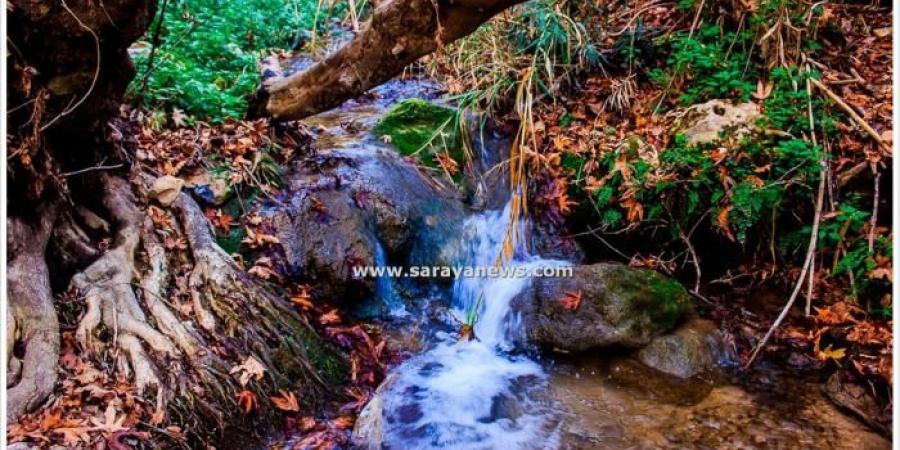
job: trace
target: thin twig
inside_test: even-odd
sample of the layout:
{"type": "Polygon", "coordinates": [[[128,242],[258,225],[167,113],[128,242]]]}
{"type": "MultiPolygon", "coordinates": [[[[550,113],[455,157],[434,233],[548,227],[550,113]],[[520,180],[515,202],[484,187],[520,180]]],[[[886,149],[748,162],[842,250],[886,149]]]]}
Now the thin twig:
{"type": "MultiPolygon", "coordinates": [[[[812,99],[811,76],[806,77],[807,109],[810,132],[810,136],[814,147],[818,146],[815,129],[814,113],[812,99]]],[[[806,294],[805,313],[808,317],[811,313],[811,306],[815,280],[815,260],[816,260],[814,253],[810,261],[808,288],[806,294]]],[[[810,68],[808,63],[805,66],[807,74],[810,75],[810,68]]]]}
{"type": "Polygon", "coordinates": [[[151,39],[151,48],[148,56],[146,69],[141,86],[137,94],[138,97],[142,97],[148,85],[149,79],[153,71],[156,53],[160,44],[160,37],[162,25],[165,18],[165,14],[169,1],[167,0],[163,0],[162,6],[161,6],[158,20],[151,39]]]}
{"type": "Polygon", "coordinates": [[[810,239],[809,246],[805,261],[802,267],[801,273],[793,291],[788,301],[783,309],[763,338],[755,347],[747,363],[744,365],[744,369],[749,368],[777,328],[785,318],[793,305],[806,278],[808,270],[815,251],[824,200],[825,187],[826,163],[821,161],[820,179],[816,203],[816,209],[810,239]]]}
{"type": "Polygon", "coordinates": [[[881,174],[876,168],[872,168],[875,173],[874,188],[873,211],[870,220],[870,228],[868,238],[868,250],[870,254],[873,252],[877,225],[880,191],[880,182],[881,174]]]}
{"type": "Polygon", "coordinates": [[[872,127],[851,107],[836,94],[826,86],[819,81],[813,78],[809,78],[810,82],[824,93],[828,97],[845,111],[855,123],[859,126],[876,141],[879,145],[888,150],[891,148],[872,127]]]}
{"type": "Polygon", "coordinates": [[[73,105],[67,107],[62,112],[40,128],[41,133],[51,126],[59,119],[69,114],[81,105],[91,94],[99,78],[101,63],[101,51],[100,40],[96,32],[81,21],[78,17],[69,7],[64,0],[61,0],[61,4],[66,11],[73,17],[80,27],[84,29],[90,33],[95,41],[96,59],[96,65],[94,75],[90,85],[88,89],[81,99],[73,105]]]}
{"type": "Polygon", "coordinates": [[[123,167],[123,164],[108,165],[104,166],[103,164],[94,166],[77,170],[71,172],[67,172],[62,174],[63,177],[69,177],[89,172],[103,170],[108,170],[117,169],[123,167]]]}
{"type": "Polygon", "coordinates": [[[681,238],[687,247],[691,256],[693,264],[695,269],[696,275],[695,283],[693,291],[695,293],[699,293],[699,289],[702,275],[699,260],[696,253],[694,248],[688,236],[684,234],[679,226],[679,234],[681,238]]]}

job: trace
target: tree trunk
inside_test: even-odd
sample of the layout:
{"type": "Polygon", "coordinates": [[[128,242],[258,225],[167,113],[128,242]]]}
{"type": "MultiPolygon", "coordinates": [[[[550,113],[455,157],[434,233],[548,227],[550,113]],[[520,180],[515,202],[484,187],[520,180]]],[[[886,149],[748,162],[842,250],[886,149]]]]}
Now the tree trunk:
{"type": "Polygon", "coordinates": [[[126,48],[145,31],[155,12],[155,0],[15,0],[11,2],[8,64],[10,113],[8,218],[10,325],[8,406],[10,424],[45,404],[59,392],[60,320],[53,297],[68,289],[75,294],[69,305],[83,303],[84,311],[74,334],[80,357],[107,371],[113,380],[126,377],[148,405],[161,406],[171,423],[190,431],[187,446],[227,441],[230,446],[248,446],[253,436],[261,437],[280,425],[269,399],[282,388],[304,399],[304,408],[317,408],[330,389],[323,378],[340,378],[347,365],[345,358],[321,339],[284,296],[261,285],[217,245],[205,215],[189,196],[183,193],[166,213],[173,226],[171,232],[187,241],[187,249],[165,249],[146,211],[149,202],[146,191],[153,178],[130,164],[133,159],[126,128],[113,128],[123,94],[134,73],[126,48]],[[191,311],[174,310],[166,299],[183,286],[169,268],[191,266],[187,288],[193,297],[191,311]],[[251,359],[258,362],[265,376],[243,380],[233,369],[251,359]],[[253,392],[260,405],[253,415],[242,411],[235,399],[241,391],[253,392]],[[98,244],[103,238],[112,243],[106,248],[98,244]],[[97,165],[122,167],[111,171],[97,165]]]}
{"type": "Polygon", "coordinates": [[[269,115],[277,119],[290,120],[300,119],[332,108],[396,76],[407,66],[425,55],[432,53],[442,45],[450,43],[475,31],[477,27],[505,9],[525,0],[388,0],[378,5],[363,29],[350,43],[307,70],[274,82],[263,95],[260,105],[265,109],[256,113],[269,115]]]}
{"type": "Polygon", "coordinates": [[[15,421],[22,413],[39,407],[54,388],[57,380],[57,360],[59,353],[59,326],[54,307],[45,252],[56,217],[55,206],[49,205],[42,207],[33,218],[10,218],[7,223],[8,259],[7,267],[9,310],[9,323],[12,342],[21,342],[21,359],[12,352],[8,353],[8,383],[13,383],[7,392],[7,413],[10,421],[15,421]]]}

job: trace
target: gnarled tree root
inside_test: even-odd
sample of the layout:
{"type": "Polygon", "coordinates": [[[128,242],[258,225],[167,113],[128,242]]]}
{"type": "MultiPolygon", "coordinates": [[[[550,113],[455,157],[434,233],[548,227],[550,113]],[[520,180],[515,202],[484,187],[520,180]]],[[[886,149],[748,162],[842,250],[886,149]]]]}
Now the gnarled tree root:
{"type": "Polygon", "coordinates": [[[169,338],[149,325],[146,317],[138,302],[132,285],[136,272],[134,259],[135,251],[141,240],[140,232],[143,221],[143,215],[137,206],[128,183],[120,178],[103,177],[104,191],[104,205],[115,219],[118,226],[113,247],[82,272],[74,276],[71,283],[86,298],[87,310],[76,331],[76,338],[85,348],[94,348],[94,331],[102,322],[111,333],[113,342],[127,354],[135,379],[135,383],[140,392],[152,385],[162,388],[154,364],[140,345],[140,341],[146,342],[153,350],[167,356],[175,356],[176,348],[169,338]]]}
{"type": "MultiPolygon", "coordinates": [[[[265,414],[248,419],[236,411],[235,396],[240,390],[254,390],[262,405],[279,389],[289,389],[312,401],[321,397],[328,387],[307,356],[305,345],[316,336],[311,326],[295,312],[289,302],[271,292],[247,274],[216,243],[206,216],[189,196],[181,194],[173,206],[179,224],[189,243],[188,255],[193,264],[188,283],[191,291],[193,315],[185,316],[169,307],[167,296],[173,281],[167,270],[171,261],[178,256],[167,252],[158,239],[153,223],[138,206],[130,184],[121,178],[105,176],[100,179],[104,187],[103,205],[111,217],[116,232],[112,247],[71,280],[71,286],[84,296],[87,308],[76,331],[76,340],[86,349],[118,356],[118,366],[131,375],[140,392],[155,386],[159,408],[167,407],[182,424],[193,427],[199,437],[221,432],[232,423],[262,419],[265,414]],[[229,371],[249,357],[256,359],[265,369],[265,378],[243,385],[229,371]]],[[[58,337],[54,331],[54,341],[58,347],[58,337]]]]}

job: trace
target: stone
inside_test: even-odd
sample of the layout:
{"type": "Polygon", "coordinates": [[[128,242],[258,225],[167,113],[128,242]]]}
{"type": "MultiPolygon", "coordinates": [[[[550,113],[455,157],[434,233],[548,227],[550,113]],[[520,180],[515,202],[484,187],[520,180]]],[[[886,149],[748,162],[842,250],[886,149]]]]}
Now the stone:
{"type": "Polygon", "coordinates": [[[537,278],[513,300],[513,307],[521,314],[528,341],[542,347],[578,352],[596,348],[615,346],[629,348],[640,348],[650,343],[652,339],[672,329],[692,311],[691,299],[685,288],[679,283],[651,270],[632,268],[618,263],[597,263],[599,264],[574,266],[572,277],[537,278]],[[568,296],[581,296],[581,301],[577,308],[571,309],[564,306],[562,300],[568,296]]]}
{"type": "Polygon", "coordinates": [[[361,449],[372,450],[381,450],[384,439],[384,429],[383,425],[384,411],[384,394],[396,381],[398,377],[396,373],[390,373],[383,381],[357,418],[351,437],[352,443],[361,449]]]}
{"type": "Polygon", "coordinates": [[[715,143],[729,137],[739,138],[748,134],[752,131],[755,121],[762,116],[757,105],[751,102],[742,103],[735,105],[724,100],[715,99],[704,103],[691,106],[685,112],[685,118],[681,120],[686,144],[692,146],[715,143]]]}
{"type": "Polygon", "coordinates": [[[693,318],[682,324],[672,332],[658,337],[654,339],[637,353],[637,358],[646,365],[662,372],[681,378],[690,378],[700,373],[714,368],[718,360],[718,356],[723,353],[723,346],[716,325],[707,319],[693,318]]]}
{"type": "Polygon", "coordinates": [[[826,395],[835,405],[853,414],[870,427],[885,435],[889,435],[891,431],[891,411],[890,406],[881,406],[877,400],[872,395],[868,387],[852,381],[841,376],[841,372],[836,372],[830,376],[823,388],[826,395]]]}
{"type": "Polygon", "coordinates": [[[357,279],[352,276],[353,266],[400,265],[439,265],[448,262],[455,254],[453,247],[465,213],[459,196],[439,190],[427,176],[380,141],[373,139],[361,139],[356,141],[334,141],[332,149],[309,157],[295,164],[287,175],[286,201],[270,210],[276,235],[282,244],[289,270],[303,280],[316,283],[312,294],[318,298],[344,304],[352,304],[372,296],[377,283],[373,277],[357,279]]]}
{"type": "Polygon", "coordinates": [[[168,206],[172,204],[178,196],[184,185],[184,181],[180,178],[169,175],[165,175],[156,179],[151,187],[149,194],[151,198],[155,198],[162,206],[168,206]]]}

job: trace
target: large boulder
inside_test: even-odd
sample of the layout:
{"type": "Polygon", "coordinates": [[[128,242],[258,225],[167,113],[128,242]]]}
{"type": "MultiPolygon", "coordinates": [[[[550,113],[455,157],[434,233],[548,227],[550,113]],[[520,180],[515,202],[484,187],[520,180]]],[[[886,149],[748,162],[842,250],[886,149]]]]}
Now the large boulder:
{"type": "Polygon", "coordinates": [[[571,277],[537,278],[513,302],[514,307],[521,313],[529,342],[541,346],[567,351],[582,351],[594,348],[616,346],[631,348],[640,348],[650,343],[652,339],[675,327],[692,309],[690,296],[681,284],[651,270],[637,269],[614,263],[600,263],[592,265],[575,266],[571,277]]]}
{"type": "Polygon", "coordinates": [[[353,266],[400,265],[404,264],[433,265],[445,263],[454,253],[451,248],[464,216],[464,209],[458,189],[442,186],[368,131],[374,120],[364,114],[353,115],[358,120],[350,125],[337,113],[333,118],[326,115],[311,124],[319,133],[317,153],[294,163],[287,175],[286,200],[270,211],[277,236],[283,247],[288,265],[301,279],[316,282],[315,295],[330,301],[352,303],[372,296],[376,287],[375,279],[357,279],[353,277],[353,266]]]}
{"type": "Polygon", "coordinates": [[[292,270],[304,279],[316,283],[320,288],[314,291],[329,297],[329,301],[355,301],[374,292],[375,280],[371,278],[358,279],[353,277],[353,266],[374,266],[377,239],[371,228],[363,211],[356,207],[345,193],[338,190],[325,190],[299,195],[291,201],[290,207],[279,210],[272,220],[285,253],[285,258],[292,270]]]}
{"type": "Polygon", "coordinates": [[[724,346],[714,323],[704,319],[694,318],[682,324],[672,332],[655,338],[637,353],[637,358],[646,365],[665,373],[681,378],[689,378],[705,371],[713,369],[720,359],[724,357],[724,346]]]}

